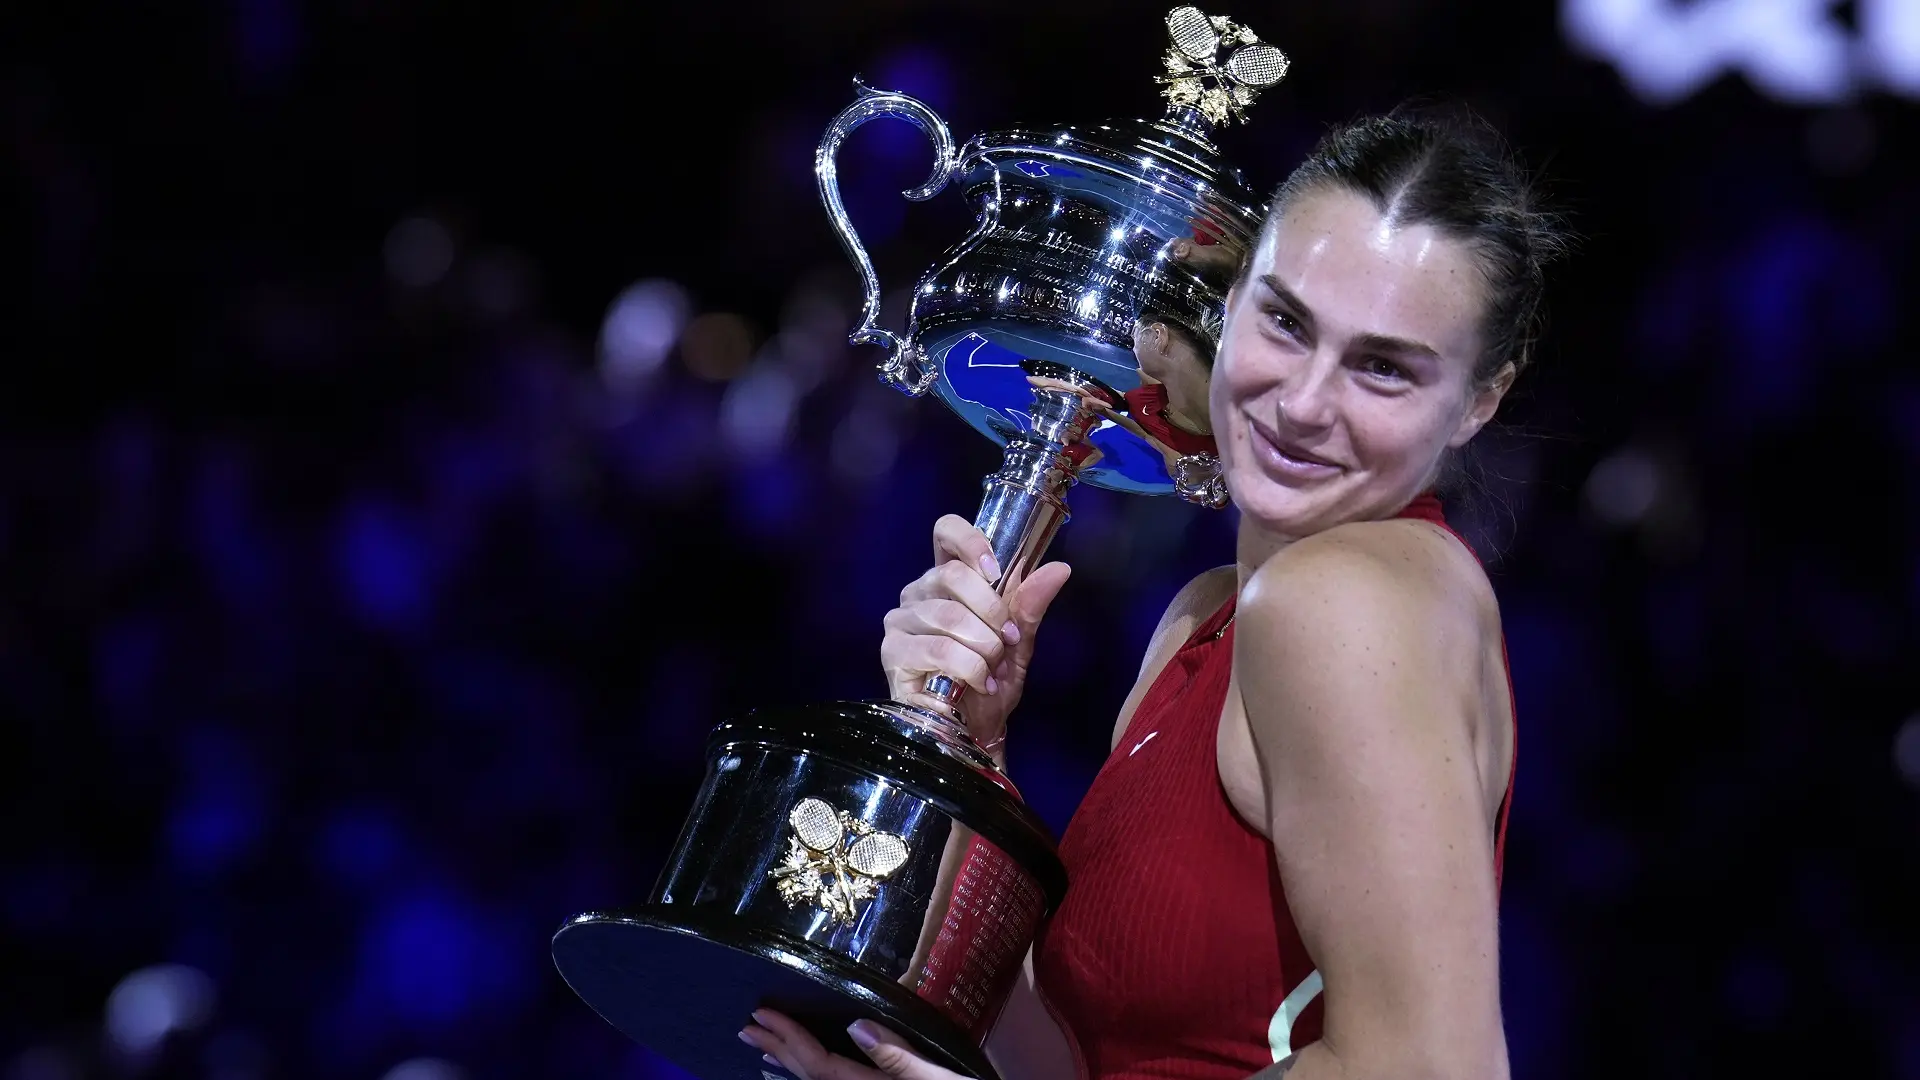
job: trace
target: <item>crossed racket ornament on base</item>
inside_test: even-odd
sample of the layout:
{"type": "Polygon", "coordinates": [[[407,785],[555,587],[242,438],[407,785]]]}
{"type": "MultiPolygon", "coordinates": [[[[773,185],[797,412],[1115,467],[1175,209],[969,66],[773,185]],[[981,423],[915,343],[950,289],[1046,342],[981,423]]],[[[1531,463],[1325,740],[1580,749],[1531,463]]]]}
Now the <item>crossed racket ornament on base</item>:
{"type": "MultiPolygon", "coordinates": [[[[1138,391],[1155,380],[1135,349],[1136,326],[1158,321],[1201,341],[1209,364],[1233,258],[1189,263],[1170,257],[1176,243],[1216,244],[1236,258],[1254,243],[1264,208],[1211,142],[1213,126],[1233,120],[1288,68],[1285,55],[1233,21],[1184,6],[1169,13],[1162,90],[1169,106],[1160,120],[1002,129],[956,145],[945,123],[921,101],[858,84],[856,100],[831,121],[814,158],[821,199],[866,289],[861,321],[849,340],[884,347],[880,378],[913,397],[930,394],[1003,449],[975,520],[993,547],[1003,590],[1026,577],[1067,517],[1066,492],[1076,482],[1219,507],[1225,500],[1214,454],[1175,450],[1138,391]],[[912,122],[932,139],[936,165],[910,199],[929,199],[952,183],[975,210],[975,226],[916,281],[904,333],[879,327],[880,282],[839,197],[837,149],[857,127],[883,116],[912,122]]],[[[788,1013],[835,1051],[864,1061],[845,1033],[852,1021],[871,1018],[901,1034],[934,1063],[980,1080],[998,1080],[983,1047],[1046,917],[1068,886],[1051,834],[966,729],[958,684],[938,676],[927,685],[944,709],[875,700],[757,711],[715,727],[706,746],[706,775],[652,892],[636,907],[572,916],[553,936],[553,960],[568,985],[614,1027],[700,1080],[780,1080],[735,1034],[761,1006],[788,1013]]]]}
{"type": "Polygon", "coordinates": [[[906,861],[909,851],[903,838],[876,829],[863,820],[813,797],[800,800],[788,817],[792,829],[787,856],[770,872],[780,896],[791,906],[810,901],[842,925],[854,925],[859,903],[873,896],[879,885],[906,861]]]}

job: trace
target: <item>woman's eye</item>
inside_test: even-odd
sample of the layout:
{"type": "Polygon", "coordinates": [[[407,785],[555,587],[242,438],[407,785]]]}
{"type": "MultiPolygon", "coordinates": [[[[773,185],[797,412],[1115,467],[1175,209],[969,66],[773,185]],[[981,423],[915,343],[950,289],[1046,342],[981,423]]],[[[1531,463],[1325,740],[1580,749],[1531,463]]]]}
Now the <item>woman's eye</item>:
{"type": "Polygon", "coordinates": [[[1284,311],[1270,310],[1267,314],[1275,327],[1290,335],[1296,335],[1300,332],[1301,326],[1297,319],[1284,311]]]}
{"type": "Polygon", "coordinates": [[[1398,364],[1381,357],[1369,357],[1363,361],[1361,367],[1368,374],[1379,378],[1398,380],[1405,378],[1405,371],[1398,364]]]}

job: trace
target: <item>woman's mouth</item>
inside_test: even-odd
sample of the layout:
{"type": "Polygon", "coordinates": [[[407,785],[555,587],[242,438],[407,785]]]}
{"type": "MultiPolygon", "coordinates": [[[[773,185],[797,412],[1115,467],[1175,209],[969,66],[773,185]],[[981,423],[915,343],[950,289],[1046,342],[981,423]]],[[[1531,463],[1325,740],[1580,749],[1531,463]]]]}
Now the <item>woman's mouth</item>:
{"type": "Polygon", "coordinates": [[[1283,440],[1257,422],[1252,422],[1250,440],[1257,456],[1268,472],[1280,478],[1296,481],[1310,481],[1323,480],[1339,474],[1341,467],[1294,444],[1283,440]]]}

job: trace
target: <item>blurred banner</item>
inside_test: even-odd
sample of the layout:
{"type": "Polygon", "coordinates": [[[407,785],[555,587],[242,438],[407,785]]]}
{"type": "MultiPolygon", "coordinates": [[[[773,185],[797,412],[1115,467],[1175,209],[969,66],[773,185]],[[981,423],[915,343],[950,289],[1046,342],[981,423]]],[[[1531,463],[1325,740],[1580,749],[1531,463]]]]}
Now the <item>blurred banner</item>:
{"type": "Polygon", "coordinates": [[[1641,99],[1660,106],[1680,102],[1728,73],[1738,73],[1768,97],[1794,105],[1847,103],[1866,93],[1877,91],[1920,98],[1920,7],[1909,0],[1858,0],[1852,4],[1823,0],[1723,0],[1713,3],[1676,3],[1671,0],[1561,0],[1564,33],[1574,49],[1613,63],[1641,99]]]}

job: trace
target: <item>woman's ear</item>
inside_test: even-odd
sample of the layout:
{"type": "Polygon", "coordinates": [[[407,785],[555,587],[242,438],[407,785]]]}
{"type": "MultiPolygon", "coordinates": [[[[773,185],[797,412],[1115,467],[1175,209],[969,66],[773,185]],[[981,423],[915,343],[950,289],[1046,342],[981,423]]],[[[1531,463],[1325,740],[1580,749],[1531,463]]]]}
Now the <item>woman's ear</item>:
{"type": "Polygon", "coordinates": [[[1457,448],[1466,444],[1493,418],[1506,393],[1512,385],[1517,375],[1517,367],[1509,361],[1491,379],[1475,392],[1469,407],[1458,428],[1448,443],[1449,447],[1457,448]]]}
{"type": "Polygon", "coordinates": [[[1167,355],[1169,347],[1170,331],[1165,323],[1156,321],[1148,327],[1148,337],[1155,352],[1163,358],[1167,355]]]}

